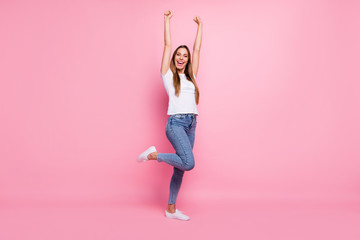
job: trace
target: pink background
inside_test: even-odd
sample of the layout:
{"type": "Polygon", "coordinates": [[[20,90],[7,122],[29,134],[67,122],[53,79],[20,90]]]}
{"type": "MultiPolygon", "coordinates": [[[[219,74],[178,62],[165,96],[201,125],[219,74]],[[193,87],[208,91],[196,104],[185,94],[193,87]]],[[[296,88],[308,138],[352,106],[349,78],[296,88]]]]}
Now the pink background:
{"type": "Polygon", "coordinates": [[[356,201],[360,200],[360,44],[360,1],[187,1],[46,1],[19,1],[0,2],[0,108],[0,203],[2,207],[27,206],[117,206],[136,203],[157,206],[162,212],[166,205],[172,168],[165,164],[153,162],[137,164],[137,154],[154,144],[160,152],[174,152],[165,135],[167,96],[160,77],[160,66],[163,48],[163,13],[170,8],[174,13],[171,23],[173,50],[182,43],[192,48],[196,32],[196,23],[191,19],[198,14],[204,23],[198,82],[200,93],[199,115],[194,149],[196,165],[193,171],[186,173],[178,201],[178,206],[230,200],[270,200],[274,199],[356,201]]]}

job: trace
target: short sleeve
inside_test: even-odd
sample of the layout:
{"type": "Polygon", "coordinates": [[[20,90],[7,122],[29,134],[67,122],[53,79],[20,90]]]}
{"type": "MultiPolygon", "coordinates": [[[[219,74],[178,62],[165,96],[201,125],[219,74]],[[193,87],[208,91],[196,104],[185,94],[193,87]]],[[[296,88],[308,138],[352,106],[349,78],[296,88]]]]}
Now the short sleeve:
{"type": "Polygon", "coordinates": [[[169,74],[170,76],[171,71],[170,67],[164,76],[161,72],[160,70],[160,74],[163,79],[164,78],[168,77],[169,74]]]}

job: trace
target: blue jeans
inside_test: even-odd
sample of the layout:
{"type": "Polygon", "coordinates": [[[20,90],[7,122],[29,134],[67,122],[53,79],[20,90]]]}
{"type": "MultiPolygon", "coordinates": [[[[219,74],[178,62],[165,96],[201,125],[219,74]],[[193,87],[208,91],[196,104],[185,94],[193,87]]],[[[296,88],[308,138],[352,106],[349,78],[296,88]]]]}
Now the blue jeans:
{"type": "Polygon", "coordinates": [[[193,114],[174,114],[176,115],[171,115],[168,119],[166,127],[166,135],[176,152],[176,154],[168,153],[158,153],[157,158],[157,162],[164,162],[169,164],[174,167],[174,171],[171,180],[170,185],[169,204],[175,204],[178,193],[183,179],[184,171],[188,171],[194,168],[195,163],[192,149],[193,149],[195,137],[195,130],[197,122],[197,116],[193,114]]]}

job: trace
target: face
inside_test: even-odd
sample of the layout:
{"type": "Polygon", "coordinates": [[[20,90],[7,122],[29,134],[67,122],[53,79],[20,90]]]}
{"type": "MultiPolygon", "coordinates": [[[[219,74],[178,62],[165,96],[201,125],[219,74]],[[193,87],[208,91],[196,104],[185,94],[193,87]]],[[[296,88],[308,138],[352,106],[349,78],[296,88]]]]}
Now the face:
{"type": "Polygon", "coordinates": [[[175,65],[177,69],[181,72],[184,72],[186,65],[188,62],[188,53],[186,49],[187,48],[179,48],[176,53],[175,56],[175,65]]]}

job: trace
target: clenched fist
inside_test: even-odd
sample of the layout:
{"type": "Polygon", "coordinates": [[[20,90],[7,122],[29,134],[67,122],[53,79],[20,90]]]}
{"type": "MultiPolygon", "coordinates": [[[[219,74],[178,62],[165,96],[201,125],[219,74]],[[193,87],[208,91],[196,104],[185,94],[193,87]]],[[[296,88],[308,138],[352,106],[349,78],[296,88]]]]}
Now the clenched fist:
{"type": "Polygon", "coordinates": [[[173,14],[171,10],[169,10],[165,12],[164,15],[164,19],[167,20],[167,19],[170,20],[173,14]]]}

